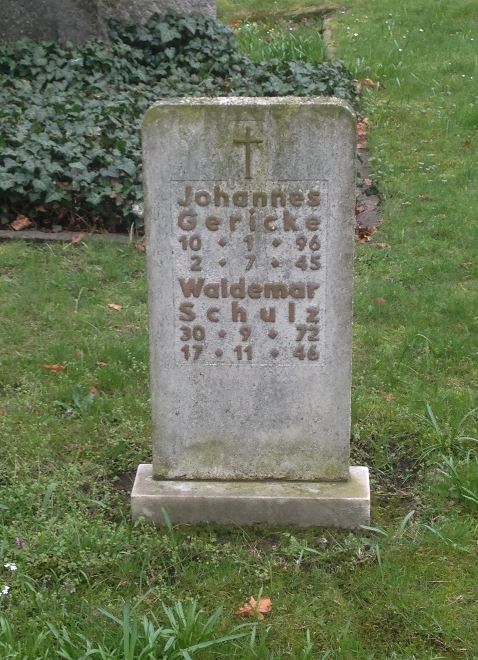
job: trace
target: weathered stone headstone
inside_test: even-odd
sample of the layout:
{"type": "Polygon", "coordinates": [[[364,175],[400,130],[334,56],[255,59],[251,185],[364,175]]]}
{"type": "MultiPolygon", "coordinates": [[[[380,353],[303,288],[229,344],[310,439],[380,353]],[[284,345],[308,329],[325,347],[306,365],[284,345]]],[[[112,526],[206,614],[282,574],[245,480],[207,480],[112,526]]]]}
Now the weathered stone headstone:
{"type": "Polygon", "coordinates": [[[349,107],[338,99],[260,98],[189,99],[157,102],[146,114],[143,130],[149,288],[151,373],[153,424],[153,465],[140,465],[132,496],[133,514],[162,523],[162,506],[176,522],[209,521],[244,524],[259,522],[354,527],[369,521],[368,469],[349,466],[353,239],[355,164],[355,119],[349,107]]]}

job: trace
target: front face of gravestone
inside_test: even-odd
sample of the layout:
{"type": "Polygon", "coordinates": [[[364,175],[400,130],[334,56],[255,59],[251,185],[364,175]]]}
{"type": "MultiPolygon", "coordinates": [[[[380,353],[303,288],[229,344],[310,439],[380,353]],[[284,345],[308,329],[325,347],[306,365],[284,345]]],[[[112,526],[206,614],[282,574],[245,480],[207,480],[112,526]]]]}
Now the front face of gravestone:
{"type": "Polygon", "coordinates": [[[307,481],[347,479],[349,463],[351,341],[355,123],[350,109],[337,99],[188,99],[157,103],[145,116],[143,140],[148,252],[152,402],[154,431],[153,468],[155,477],[166,479],[302,480],[307,481]]]}

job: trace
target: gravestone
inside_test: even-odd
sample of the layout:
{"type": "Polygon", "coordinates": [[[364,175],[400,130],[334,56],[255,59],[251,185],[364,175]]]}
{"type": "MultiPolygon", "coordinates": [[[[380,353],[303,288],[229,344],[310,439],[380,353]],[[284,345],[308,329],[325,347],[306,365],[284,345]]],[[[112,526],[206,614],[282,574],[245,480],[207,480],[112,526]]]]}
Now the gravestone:
{"type": "Polygon", "coordinates": [[[143,516],[161,525],[165,508],[173,522],[264,523],[356,527],[369,521],[368,469],[349,466],[352,302],[355,178],[355,118],[348,105],[337,99],[307,99],[291,98],[260,98],[186,99],[158,102],[147,112],[142,130],[146,204],[153,429],[153,464],[139,466],[132,494],[133,517],[143,516]]]}

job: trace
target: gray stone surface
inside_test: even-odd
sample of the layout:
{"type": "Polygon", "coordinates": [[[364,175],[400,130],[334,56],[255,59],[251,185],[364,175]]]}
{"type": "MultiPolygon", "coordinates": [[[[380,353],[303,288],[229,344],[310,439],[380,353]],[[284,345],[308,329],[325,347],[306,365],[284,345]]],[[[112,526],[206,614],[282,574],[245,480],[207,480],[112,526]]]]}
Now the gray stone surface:
{"type": "Polygon", "coordinates": [[[90,38],[106,39],[106,30],[104,22],[98,12],[97,0],[1,0],[0,21],[0,41],[13,41],[23,38],[64,42],[80,43],[90,38]]]}
{"type": "Polygon", "coordinates": [[[125,24],[143,24],[153,13],[163,13],[169,9],[184,13],[198,12],[211,16],[216,16],[216,0],[0,0],[0,41],[13,41],[23,38],[52,41],[81,43],[91,38],[107,40],[106,19],[113,18],[125,24]]]}
{"type": "Polygon", "coordinates": [[[165,525],[163,513],[164,508],[173,523],[192,523],[205,522],[242,525],[265,523],[277,525],[318,526],[353,528],[369,524],[370,504],[368,470],[364,467],[351,467],[349,481],[332,483],[288,482],[225,482],[157,481],[152,478],[152,465],[143,464],[139,466],[132,494],[132,511],[134,519],[143,517],[159,525],[165,525]]]}
{"type": "Polygon", "coordinates": [[[101,15],[107,18],[113,18],[125,24],[142,24],[154,13],[163,13],[170,9],[186,14],[193,12],[197,12],[211,16],[216,16],[216,4],[215,0],[111,0],[98,0],[101,15]]]}
{"type": "Polygon", "coordinates": [[[169,480],[241,480],[335,481],[349,479],[350,404],[353,236],[354,232],[355,118],[348,105],[337,99],[262,98],[186,99],[159,102],[148,111],[143,125],[143,142],[148,256],[151,374],[153,422],[153,468],[155,478],[169,480]]]}

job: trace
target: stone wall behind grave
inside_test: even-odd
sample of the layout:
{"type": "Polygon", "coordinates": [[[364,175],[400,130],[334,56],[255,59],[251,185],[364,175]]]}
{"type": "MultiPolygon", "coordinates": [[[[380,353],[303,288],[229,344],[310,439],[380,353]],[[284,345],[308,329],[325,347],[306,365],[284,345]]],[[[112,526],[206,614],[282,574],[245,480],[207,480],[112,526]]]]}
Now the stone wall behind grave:
{"type": "Polygon", "coordinates": [[[98,11],[97,0],[0,0],[0,42],[14,41],[25,38],[40,41],[56,41],[63,43],[68,41],[77,44],[92,38],[107,40],[106,27],[98,11]]]}
{"type": "Polygon", "coordinates": [[[112,18],[124,24],[143,24],[153,13],[163,13],[170,9],[183,13],[199,12],[214,17],[216,13],[216,0],[0,0],[0,42],[15,41],[24,38],[40,41],[57,41],[61,43],[70,42],[77,44],[93,38],[107,40],[106,20],[112,18]]]}

